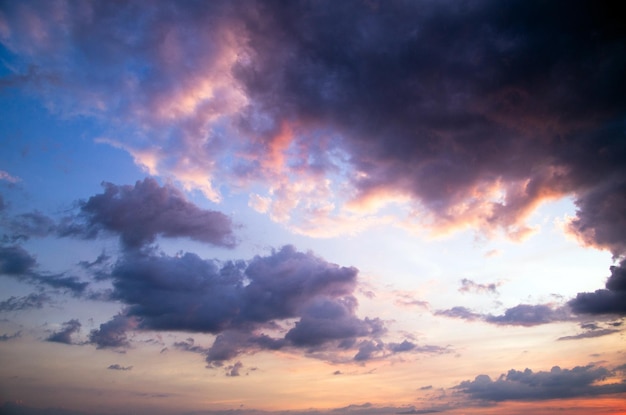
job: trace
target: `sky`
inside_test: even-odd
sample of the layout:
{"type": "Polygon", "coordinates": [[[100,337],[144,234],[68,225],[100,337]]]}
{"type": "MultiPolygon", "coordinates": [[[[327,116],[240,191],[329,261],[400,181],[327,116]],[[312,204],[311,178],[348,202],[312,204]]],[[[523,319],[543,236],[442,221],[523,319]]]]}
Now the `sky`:
{"type": "Polygon", "coordinates": [[[616,3],[592,1],[252,1],[122,1],[5,0],[0,2],[0,409],[5,414],[307,415],[470,414],[625,414],[626,373],[626,29],[616,3]]]}

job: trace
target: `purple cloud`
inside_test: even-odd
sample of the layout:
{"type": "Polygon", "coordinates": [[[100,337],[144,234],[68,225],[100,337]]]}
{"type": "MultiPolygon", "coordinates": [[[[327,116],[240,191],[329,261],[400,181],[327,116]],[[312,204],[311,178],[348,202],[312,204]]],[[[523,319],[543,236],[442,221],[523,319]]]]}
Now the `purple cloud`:
{"type": "Polygon", "coordinates": [[[118,364],[112,364],[108,366],[107,369],[111,370],[122,371],[128,371],[132,370],[133,366],[122,366],[118,364]]]}
{"type": "Polygon", "coordinates": [[[136,323],[134,319],[119,313],[111,320],[100,325],[99,329],[92,330],[89,336],[89,342],[96,345],[98,349],[105,348],[121,349],[129,347],[130,343],[127,337],[127,331],[136,328],[136,323]]]}
{"type": "MultiPolygon", "coordinates": [[[[19,82],[66,112],[102,115],[134,131],[139,138],[110,143],[129,151],[136,162],[154,174],[174,177],[189,188],[201,189],[209,197],[218,201],[220,185],[238,189],[250,183],[272,183],[274,191],[255,196],[258,208],[304,232],[314,232],[315,225],[346,218],[345,206],[365,206],[370,199],[407,198],[431,227],[444,229],[473,225],[487,232],[499,229],[517,238],[531,231],[524,221],[543,200],[572,195],[580,209],[570,228],[586,243],[624,253],[624,151],[622,136],[624,69],[623,38],[617,12],[609,6],[587,2],[566,8],[548,2],[483,2],[455,7],[438,2],[385,2],[375,8],[355,1],[329,8],[325,2],[260,3],[240,1],[174,4],[149,14],[135,2],[79,4],[36,2],[8,4],[3,10],[7,26],[1,42],[17,57],[11,83],[19,82]],[[347,186],[335,209],[320,209],[320,187],[297,189],[289,185],[289,175],[306,184],[320,178],[329,179],[328,193],[347,186]],[[45,39],[30,24],[36,20],[45,39]]],[[[125,242],[139,243],[155,234],[149,232],[125,242]]]]}
{"type": "Polygon", "coordinates": [[[166,237],[184,237],[225,247],[234,247],[235,241],[230,218],[220,212],[201,209],[192,203],[187,201],[183,193],[170,185],[161,186],[153,179],[147,178],[131,186],[127,185],[119,186],[109,183],[104,183],[104,193],[93,196],[81,204],[79,216],[64,223],[60,231],[63,236],[74,236],[93,237],[102,231],[118,234],[126,247],[137,248],[154,241],[158,235],[166,237]]]}
{"type": "Polygon", "coordinates": [[[626,392],[626,383],[614,383],[597,385],[596,382],[604,380],[613,373],[604,367],[589,366],[578,366],[571,369],[562,369],[556,366],[549,371],[534,372],[528,368],[523,371],[511,370],[506,374],[502,374],[498,379],[492,380],[488,375],[479,375],[472,381],[464,381],[459,384],[455,388],[475,399],[486,401],[532,401],[552,399],[561,399],[621,393],[626,392]]]}
{"type": "Polygon", "coordinates": [[[61,274],[44,274],[36,272],[37,264],[36,258],[18,245],[12,246],[0,246],[0,275],[5,275],[40,286],[46,286],[65,291],[69,291],[76,296],[82,295],[89,283],[81,281],[78,277],[61,274]]]}
{"type": "Polygon", "coordinates": [[[471,280],[465,278],[461,280],[461,286],[459,289],[459,291],[464,293],[469,292],[483,293],[498,294],[497,288],[499,284],[495,283],[483,284],[477,283],[471,280]]]}
{"type": "Polygon", "coordinates": [[[73,319],[63,323],[62,328],[60,331],[55,332],[48,337],[46,341],[66,344],[70,345],[76,343],[71,339],[74,334],[79,332],[82,325],[77,319],[73,319]]]}
{"type": "Polygon", "coordinates": [[[350,267],[343,267],[330,263],[310,253],[301,253],[289,245],[264,257],[258,256],[248,262],[240,261],[220,262],[202,259],[195,254],[187,253],[175,257],[130,249],[114,266],[111,273],[113,288],[111,297],[127,305],[124,312],[91,333],[90,341],[100,347],[129,347],[126,331],[134,328],[144,330],[167,330],[217,334],[213,344],[209,349],[200,348],[189,341],[176,343],[175,348],[206,353],[209,365],[218,366],[242,353],[286,348],[313,351],[343,349],[357,340],[382,334],[385,330],[383,322],[376,318],[360,318],[356,316],[357,300],[351,295],[356,287],[357,269],[350,267]],[[289,319],[295,319],[295,325],[277,337],[269,335],[289,319]]]}
{"type": "Polygon", "coordinates": [[[569,305],[575,313],[582,314],[593,314],[626,315],[626,260],[622,260],[622,262],[618,265],[610,267],[611,276],[606,280],[606,288],[597,290],[593,292],[578,293],[576,297],[568,302],[569,305]]]}
{"type": "Polygon", "coordinates": [[[36,265],[36,259],[20,246],[14,245],[16,246],[0,246],[0,274],[14,276],[24,275],[32,272],[36,265]]]}
{"type": "Polygon", "coordinates": [[[572,320],[572,317],[568,309],[564,307],[555,307],[549,304],[530,305],[528,304],[519,304],[519,305],[506,309],[503,315],[484,314],[476,313],[464,307],[454,307],[450,309],[435,311],[435,315],[471,321],[483,321],[491,324],[502,325],[527,326],[535,326],[555,322],[572,320]]]}
{"type": "Polygon", "coordinates": [[[28,309],[41,309],[45,304],[50,302],[51,298],[47,294],[43,293],[32,293],[26,296],[18,297],[12,296],[6,300],[0,302],[0,312],[20,311],[28,309]]]}

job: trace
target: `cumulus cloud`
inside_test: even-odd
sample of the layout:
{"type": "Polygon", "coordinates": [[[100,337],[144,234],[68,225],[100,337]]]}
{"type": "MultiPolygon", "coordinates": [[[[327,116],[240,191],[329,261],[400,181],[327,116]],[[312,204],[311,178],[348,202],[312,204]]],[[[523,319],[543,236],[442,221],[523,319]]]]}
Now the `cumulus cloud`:
{"type": "Polygon", "coordinates": [[[14,77],[64,112],[106,116],[138,134],[102,140],[126,150],[150,173],[170,176],[218,201],[221,185],[235,190],[260,181],[267,190],[250,198],[257,208],[303,232],[319,233],[322,224],[350,222],[345,232],[380,223],[364,213],[389,203],[403,204],[407,227],[417,223],[443,231],[472,225],[488,233],[498,228],[516,239],[533,232],[525,220],[542,201],[572,195],[579,209],[570,229],[591,245],[623,251],[625,152],[622,136],[624,69],[621,24],[612,8],[587,1],[568,8],[544,2],[482,2],[452,6],[438,2],[383,2],[375,6],[351,0],[331,9],[323,2],[244,2],[176,3],[147,14],[135,2],[113,3],[36,2],[9,4],[3,10],[7,27],[0,40],[15,56],[14,77]]]}
{"type": "Polygon", "coordinates": [[[569,305],[575,313],[584,314],[601,314],[626,315],[626,260],[622,260],[619,265],[611,266],[610,269],[611,275],[606,282],[605,289],[601,289],[591,292],[578,293],[576,297],[568,302],[569,305]]]}
{"type": "Polygon", "coordinates": [[[52,342],[67,344],[75,344],[75,342],[71,339],[74,334],[79,332],[82,325],[77,319],[73,319],[63,323],[62,328],[60,331],[55,332],[49,336],[46,340],[52,342]]]}
{"type": "Polygon", "coordinates": [[[350,267],[342,267],[328,262],[310,253],[298,252],[293,246],[286,246],[266,256],[258,256],[249,261],[233,261],[221,262],[203,259],[193,253],[184,253],[174,256],[130,249],[117,261],[111,272],[113,291],[110,296],[126,305],[124,312],[91,333],[90,341],[100,347],[129,347],[126,332],[133,329],[148,330],[166,330],[216,334],[213,345],[206,349],[195,345],[192,338],[174,344],[177,349],[206,353],[208,365],[218,366],[242,353],[263,350],[304,349],[310,352],[334,350],[350,350],[358,339],[372,338],[385,332],[384,324],[379,318],[357,317],[357,300],[352,294],[356,287],[357,269],[350,267]]]}
{"type": "Polygon", "coordinates": [[[562,369],[556,365],[549,371],[534,372],[529,369],[518,371],[513,369],[494,380],[487,375],[479,375],[472,381],[464,381],[459,384],[455,388],[475,399],[498,402],[511,400],[528,401],[571,398],[620,393],[626,392],[626,383],[609,383],[597,384],[597,382],[603,381],[613,373],[605,367],[587,366],[578,366],[571,369],[562,369]]]}
{"type": "Polygon", "coordinates": [[[104,348],[121,349],[129,347],[130,343],[127,336],[127,331],[134,329],[137,325],[134,319],[121,314],[118,314],[111,320],[100,325],[99,328],[91,331],[89,337],[89,342],[96,345],[98,349],[104,348]]]}
{"type": "Polygon", "coordinates": [[[201,209],[187,200],[181,191],[170,185],[160,186],[153,178],[146,178],[133,186],[127,185],[118,186],[110,183],[103,183],[104,193],[93,196],[81,204],[80,213],[77,218],[69,219],[62,226],[61,233],[65,236],[73,236],[94,237],[103,230],[120,235],[121,240],[126,247],[137,248],[154,241],[158,235],[169,237],[186,237],[220,246],[233,247],[235,242],[230,218],[220,212],[201,209]]]}

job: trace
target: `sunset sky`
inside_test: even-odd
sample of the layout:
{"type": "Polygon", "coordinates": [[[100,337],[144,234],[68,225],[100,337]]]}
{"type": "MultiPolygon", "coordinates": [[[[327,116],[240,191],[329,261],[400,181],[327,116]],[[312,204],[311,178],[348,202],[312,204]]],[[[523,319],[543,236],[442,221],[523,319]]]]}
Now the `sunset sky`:
{"type": "Polygon", "coordinates": [[[148,414],[162,415],[499,414],[625,414],[626,401],[626,28],[622,14],[611,3],[598,1],[178,1],[30,1],[0,0],[0,413],[25,415],[148,414]]]}

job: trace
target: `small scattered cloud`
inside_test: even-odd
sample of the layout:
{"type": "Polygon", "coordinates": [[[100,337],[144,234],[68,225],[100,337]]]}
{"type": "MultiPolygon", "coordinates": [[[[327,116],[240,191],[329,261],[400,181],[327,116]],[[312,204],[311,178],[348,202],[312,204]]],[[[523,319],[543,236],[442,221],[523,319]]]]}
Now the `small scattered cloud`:
{"type": "Polygon", "coordinates": [[[611,329],[598,329],[600,330],[589,331],[583,332],[575,335],[559,337],[557,340],[561,341],[566,340],[578,340],[583,339],[600,337],[605,336],[619,332],[621,330],[611,329]]]}
{"type": "Polygon", "coordinates": [[[22,180],[18,177],[17,176],[13,176],[7,172],[3,170],[0,170],[0,180],[6,181],[13,184],[21,181],[22,180]]]}
{"type": "Polygon", "coordinates": [[[12,334],[4,334],[0,335],[0,341],[8,341],[17,338],[21,336],[21,331],[19,331],[12,334]]]}
{"type": "Polygon", "coordinates": [[[483,284],[477,283],[469,279],[465,278],[461,280],[461,287],[459,288],[459,292],[466,293],[470,292],[479,293],[498,294],[497,287],[502,283],[495,283],[483,284]]]}
{"type": "Polygon", "coordinates": [[[107,322],[101,324],[98,329],[92,330],[89,336],[89,342],[96,345],[98,349],[107,348],[118,349],[122,349],[130,347],[130,343],[127,336],[127,331],[135,329],[137,324],[135,319],[122,314],[118,314],[114,318],[107,322]]]}
{"type": "Polygon", "coordinates": [[[107,369],[111,370],[122,371],[128,371],[132,370],[133,366],[122,366],[118,364],[112,364],[108,366],[107,369]]]}
{"type": "Polygon", "coordinates": [[[78,319],[73,319],[63,323],[61,330],[53,333],[45,341],[67,344],[69,345],[76,344],[72,339],[73,335],[79,332],[82,326],[78,319]]]}
{"type": "Polygon", "coordinates": [[[6,300],[0,302],[0,312],[22,311],[29,309],[41,309],[45,305],[51,302],[51,297],[44,293],[32,293],[26,296],[18,297],[12,296],[6,300]]]}
{"type": "Polygon", "coordinates": [[[38,265],[36,259],[22,247],[18,245],[12,245],[10,246],[0,246],[0,274],[8,276],[40,286],[43,285],[56,289],[70,292],[74,295],[78,296],[82,294],[89,284],[80,280],[78,277],[62,274],[45,274],[37,272],[38,265]]]}
{"type": "Polygon", "coordinates": [[[471,321],[481,321],[497,325],[528,326],[533,326],[562,321],[569,321],[573,319],[569,310],[565,307],[555,306],[551,304],[541,304],[537,305],[521,304],[505,310],[504,314],[498,315],[476,313],[465,307],[455,307],[448,309],[435,311],[434,315],[471,321]]]}
{"type": "Polygon", "coordinates": [[[240,371],[243,367],[243,364],[239,361],[238,361],[232,365],[230,365],[225,367],[226,372],[226,376],[233,377],[234,377],[240,376],[240,371]]]}
{"type": "Polygon", "coordinates": [[[585,331],[574,335],[558,337],[560,338],[556,339],[560,341],[565,340],[577,340],[591,338],[601,337],[609,335],[620,332],[622,330],[615,328],[621,326],[621,321],[611,322],[601,324],[593,322],[587,323],[581,323],[579,327],[585,331]]]}

